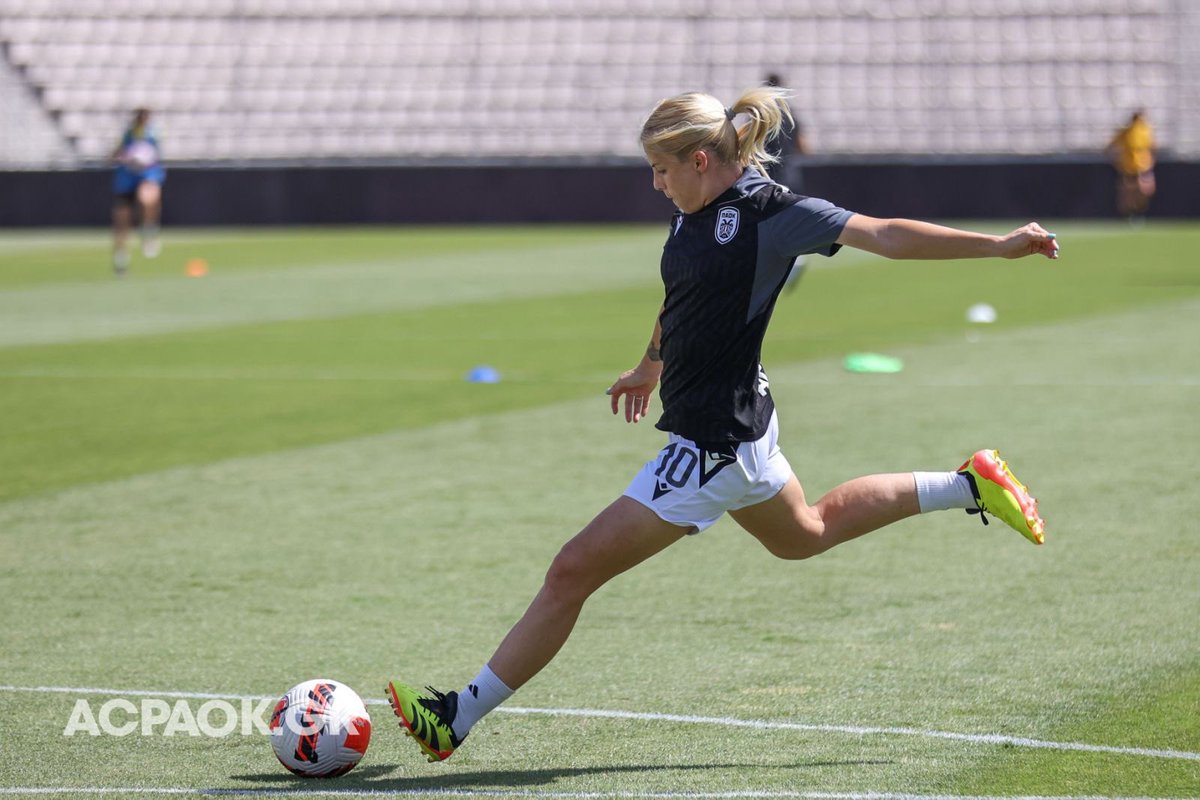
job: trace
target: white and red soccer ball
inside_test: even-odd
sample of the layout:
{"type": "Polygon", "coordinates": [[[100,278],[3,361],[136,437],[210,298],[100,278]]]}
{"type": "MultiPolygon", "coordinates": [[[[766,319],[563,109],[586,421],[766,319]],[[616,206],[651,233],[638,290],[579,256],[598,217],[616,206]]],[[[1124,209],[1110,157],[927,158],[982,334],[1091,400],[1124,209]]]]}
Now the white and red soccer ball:
{"type": "Polygon", "coordinates": [[[271,739],[275,755],[284,767],[298,776],[327,778],[345,774],[357,764],[367,750],[371,731],[370,718],[360,697],[349,687],[336,681],[325,679],[314,679],[296,685],[277,701],[270,721],[271,739]]]}

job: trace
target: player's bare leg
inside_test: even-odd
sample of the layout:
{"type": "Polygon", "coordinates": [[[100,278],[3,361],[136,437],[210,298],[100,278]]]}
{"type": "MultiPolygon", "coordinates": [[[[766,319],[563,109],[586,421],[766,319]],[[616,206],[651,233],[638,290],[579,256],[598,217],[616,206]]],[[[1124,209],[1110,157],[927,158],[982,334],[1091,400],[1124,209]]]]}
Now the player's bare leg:
{"type": "Polygon", "coordinates": [[[758,539],[772,554],[785,559],[803,559],[819,554],[835,546],[920,512],[915,478],[912,473],[892,473],[861,477],[839,485],[810,506],[794,474],[781,491],[769,500],[729,513],[737,523],[758,539]]]}
{"type": "Polygon", "coordinates": [[[137,193],[138,203],[141,209],[141,231],[143,255],[150,258],[154,258],[160,253],[161,247],[159,236],[159,226],[162,194],[160,185],[151,181],[144,181],[138,186],[137,193]]]}
{"type": "Polygon", "coordinates": [[[688,530],[665,522],[646,507],[624,495],[611,504],[560,550],[549,568],[542,587],[522,617],[508,633],[491,659],[463,692],[440,692],[431,688],[426,695],[396,680],[388,683],[389,700],[406,733],[413,737],[431,761],[449,758],[465,738],[474,723],[545,667],[557,654],[570,635],[586,599],[604,583],[679,540],[688,530]]]}
{"type": "Polygon", "coordinates": [[[511,689],[519,688],[549,663],[567,640],[587,598],[609,580],[664,549],[684,536],[688,529],[665,522],[646,507],[623,495],[610,505],[562,548],[551,564],[542,587],[524,614],[506,636],[488,663],[497,676],[511,689]]]}
{"type": "Polygon", "coordinates": [[[114,271],[118,276],[123,276],[127,269],[130,261],[128,245],[128,240],[133,220],[133,209],[129,203],[117,202],[113,207],[113,242],[112,263],[114,271]]]}

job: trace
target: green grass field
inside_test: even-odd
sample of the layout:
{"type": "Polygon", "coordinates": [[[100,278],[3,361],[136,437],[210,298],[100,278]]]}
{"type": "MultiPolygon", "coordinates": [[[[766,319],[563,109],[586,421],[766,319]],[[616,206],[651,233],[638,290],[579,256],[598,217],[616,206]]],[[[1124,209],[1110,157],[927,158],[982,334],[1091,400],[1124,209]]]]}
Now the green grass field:
{"type": "Polygon", "coordinates": [[[603,389],[642,354],[661,296],[656,264],[665,226],[234,231],[169,231],[163,256],[113,280],[102,231],[0,232],[0,796],[219,795],[624,798],[1200,797],[1200,543],[1195,511],[1200,397],[1200,225],[1054,225],[1064,249],[1060,261],[895,263],[851,251],[814,263],[796,292],[780,299],[764,358],[781,416],[784,449],[811,497],[863,472],[955,468],[971,450],[997,446],[1039,497],[1049,533],[1039,549],[1006,528],[950,511],[912,519],[803,563],[777,562],[728,519],[610,583],[589,602],[575,635],[552,665],[479,726],[450,762],[428,765],[378,704],[371,747],[359,768],[336,781],[301,782],[277,765],[265,735],[64,735],[78,702],[160,699],[196,712],[208,699],[276,696],[307,677],[337,678],[377,704],[389,677],[455,689],[470,679],[529,601],[556,549],[617,494],[664,439],[649,423],[631,427],[609,414],[603,389]],[[899,375],[851,375],[841,358],[863,349],[903,358],[899,375]],[[995,325],[968,325],[965,308],[984,300],[999,310],[995,325]],[[478,364],[498,369],[500,384],[467,383],[463,377],[478,364]],[[185,261],[206,258],[209,275],[186,278],[185,261]]]}

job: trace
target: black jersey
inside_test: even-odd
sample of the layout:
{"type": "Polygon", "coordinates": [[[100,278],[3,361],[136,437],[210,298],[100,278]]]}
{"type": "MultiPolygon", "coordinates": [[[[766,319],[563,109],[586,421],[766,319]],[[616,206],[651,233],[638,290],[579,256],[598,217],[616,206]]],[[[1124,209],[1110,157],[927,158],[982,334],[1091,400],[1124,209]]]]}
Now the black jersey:
{"type": "Polygon", "coordinates": [[[719,443],[757,440],[766,432],[774,406],[760,361],[761,346],[773,308],[796,255],[815,253],[831,256],[841,247],[835,243],[852,213],[819,199],[797,196],[749,167],[731,188],[697,213],[676,213],[660,262],[666,297],[661,317],[661,353],[664,364],[659,395],[664,411],[656,427],[700,442],[719,443]]]}

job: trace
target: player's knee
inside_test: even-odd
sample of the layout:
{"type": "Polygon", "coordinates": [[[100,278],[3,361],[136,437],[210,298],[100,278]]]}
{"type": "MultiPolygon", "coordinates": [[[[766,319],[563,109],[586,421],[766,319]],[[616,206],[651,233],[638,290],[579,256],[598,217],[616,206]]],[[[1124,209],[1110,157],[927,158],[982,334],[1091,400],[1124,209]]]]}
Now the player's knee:
{"type": "Polygon", "coordinates": [[[776,546],[768,545],[768,550],[772,555],[784,560],[804,560],[823,553],[826,548],[821,546],[819,542],[814,542],[807,539],[791,540],[776,546]]]}
{"type": "Polygon", "coordinates": [[[810,507],[808,514],[798,514],[786,528],[779,530],[775,535],[759,538],[771,554],[778,558],[786,560],[804,560],[820,554],[830,547],[825,534],[825,523],[810,507]]]}
{"type": "Polygon", "coordinates": [[[559,552],[553,560],[545,576],[543,591],[558,602],[569,604],[580,604],[596,589],[596,579],[589,566],[589,561],[569,541],[559,552]]]}

